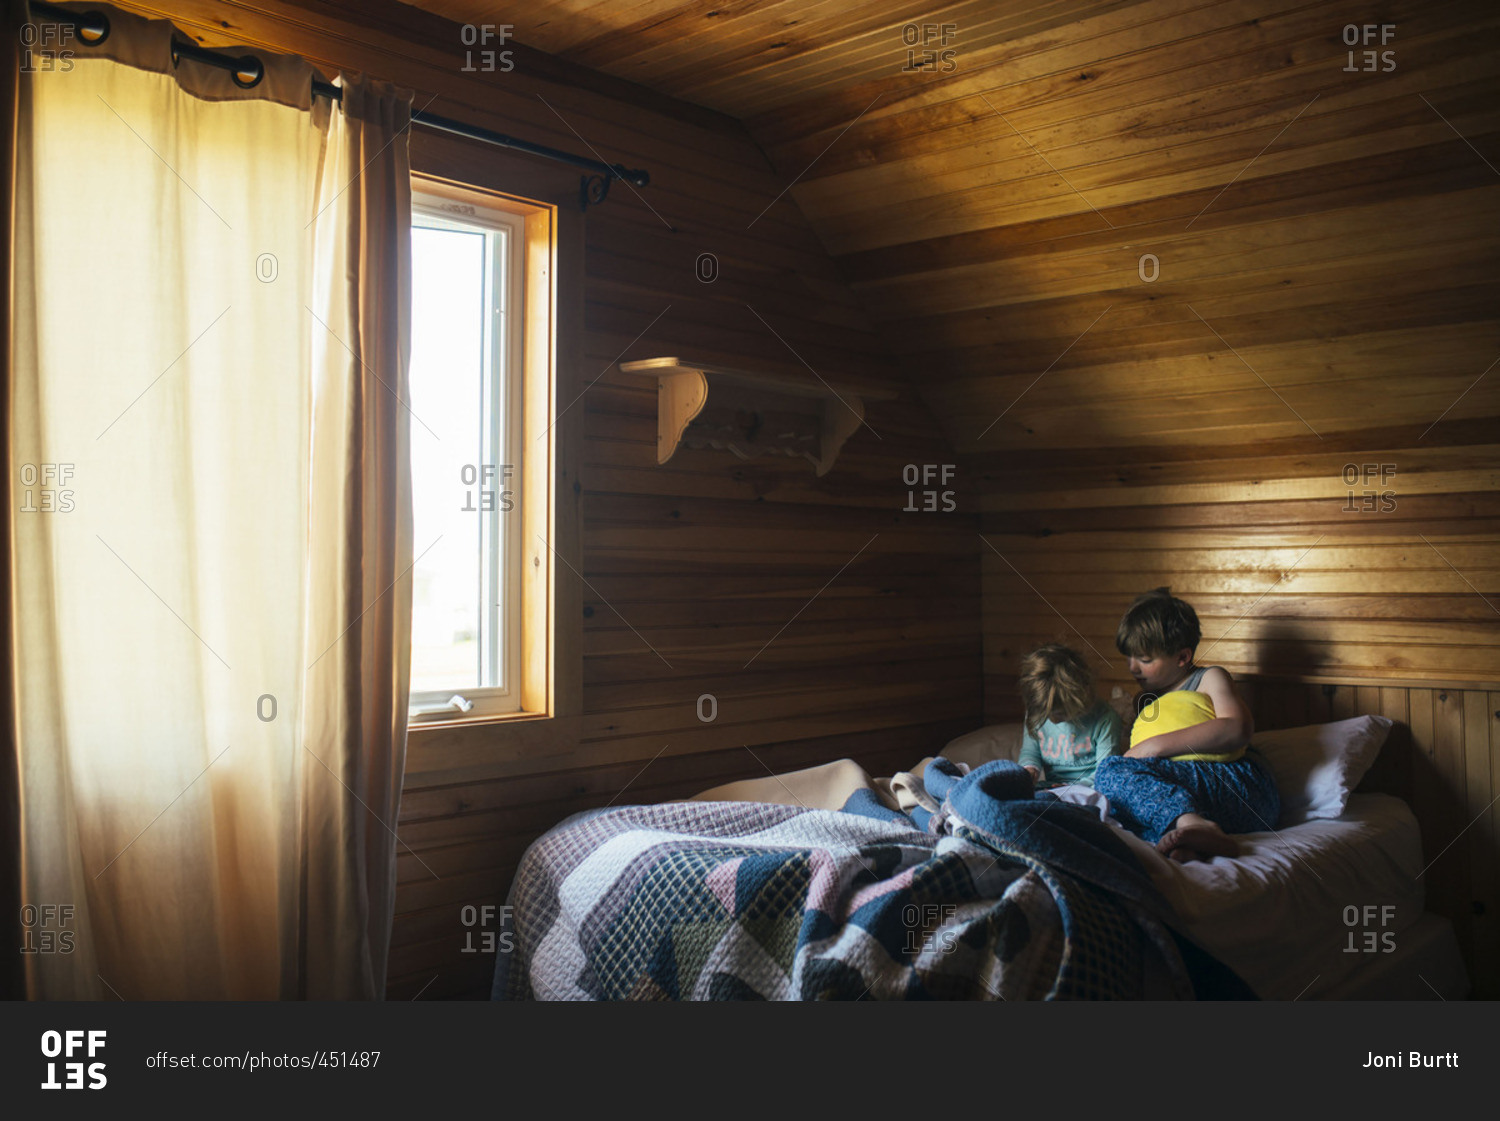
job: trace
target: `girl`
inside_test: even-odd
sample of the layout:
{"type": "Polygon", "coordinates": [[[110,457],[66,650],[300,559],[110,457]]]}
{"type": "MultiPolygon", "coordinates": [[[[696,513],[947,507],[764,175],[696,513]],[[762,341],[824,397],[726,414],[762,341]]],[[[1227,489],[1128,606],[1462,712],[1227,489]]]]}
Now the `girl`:
{"type": "Polygon", "coordinates": [[[1094,697],[1091,674],[1082,657],[1065,645],[1048,644],[1025,656],[1021,661],[1019,685],[1026,715],[1019,763],[1028,770],[1039,788],[1074,784],[1092,786],[1097,763],[1115,753],[1124,736],[1121,718],[1107,703],[1094,697]]]}

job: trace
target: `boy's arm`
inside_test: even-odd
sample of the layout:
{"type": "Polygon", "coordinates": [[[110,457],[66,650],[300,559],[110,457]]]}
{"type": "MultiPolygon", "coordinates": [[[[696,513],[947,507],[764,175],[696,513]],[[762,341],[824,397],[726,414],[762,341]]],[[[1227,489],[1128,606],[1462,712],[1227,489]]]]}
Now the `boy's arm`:
{"type": "Polygon", "coordinates": [[[1254,733],[1253,718],[1237,691],[1231,676],[1220,667],[1211,667],[1204,675],[1198,690],[1208,695],[1214,704],[1215,718],[1192,727],[1152,737],[1139,743],[1126,754],[1135,757],[1150,757],[1165,758],[1194,753],[1223,753],[1233,751],[1247,744],[1254,733]]]}

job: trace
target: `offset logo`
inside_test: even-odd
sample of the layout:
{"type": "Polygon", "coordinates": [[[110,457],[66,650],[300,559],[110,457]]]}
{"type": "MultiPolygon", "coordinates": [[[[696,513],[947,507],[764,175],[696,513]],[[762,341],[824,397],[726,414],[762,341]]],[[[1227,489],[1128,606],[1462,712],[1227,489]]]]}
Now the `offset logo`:
{"type": "Polygon", "coordinates": [[[902,69],[903,73],[922,71],[944,73],[950,73],[957,69],[956,49],[946,47],[956,36],[958,25],[954,23],[908,23],[901,28],[902,41],[907,48],[907,63],[902,69]],[[944,49],[938,50],[931,47],[933,43],[944,49]],[[924,48],[920,53],[916,49],[919,45],[924,48]]]}
{"type": "MultiPolygon", "coordinates": [[[[482,49],[477,52],[471,49],[465,51],[465,65],[461,68],[463,72],[498,72],[507,73],[515,69],[511,50],[482,49]],[[478,65],[474,64],[477,53],[478,65]]],[[[467,48],[477,45],[487,48],[493,39],[503,46],[510,39],[513,28],[511,24],[487,24],[465,24],[461,31],[462,42],[467,48]]]]}
{"type": "Polygon", "coordinates": [[[956,464],[906,464],[903,469],[903,481],[908,488],[925,487],[932,488],[922,490],[908,489],[908,503],[901,512],[952,512],[957,508],[953,489],[944,489],[954,475],[956,464]],[[918,498],[922,495],[920,506],[918,498]]]}
{"type": "Polygon", "coordinates": [[[25,463],[20,466],[19,475],[21,486],[22,501],[20,513],[45,512],[68,513],[75,509],[74,490],[67,485],[74,473],[74,463],[25,463]]]}
{"type": "Polygon", "coordinates": [[[1347,944],[1343,949],[1343,953],[1391,953],[1397,949],[1394,933],[1389,927],[1396,913],[1396,906],[1389,904],[1378,905],[1370,904],[1360,907],[1352,904],[1343,908],[1343,920],[1347,929],[1347,944]],[[1357,942],[1356,935],[1362,936],[1357,942]]]}
{"type": "MultiPolygon", "coordinates": [[[[1351,48],[1361,46],[1369,48],[1376,45],[1383,46],[1395,37],[1396,24],[1376,24],[1359,25],[1349,24],[1342,27],[1342,43],[1351,48]]],[[[1394,49],[1383,50],[1367,49],[1357,52],[1350,48],[1343,72],[1379,71],[1388,72],[1397,69],[1394,49]]]]}
{"type": "Polygon", "coordinates": [[[21,909],[22,944],[19,951],[24,954],[71,954],[75,946],[75,933],[71,928],[75,907],[71,904],[25,904],[21,909]]]}
{"type": "Polygon", "coordinates": [[[1397,507],[1395,492],[1388,487],[1388,480],[1397,473],[1397,465],[1393,463],[1374,464],[1345,464],[1341,477],[1349,488],[1346,502],[1341,512],[1390,512],[1397,507]],[[1352,488],[1363,481],[1364,489],[1357,494],[1352,488]],[[1374,481],[1378,475],[1378,486],[1374,481]]]}
{"type": "Polygon", "coordinates": [[[84,1059],[95,1059],[106,1045],[106,1030],[69,1030],[62,1032],[50,1030],[42,1033],[40,1044],[42,1054],[46,1059],[46,1079],[40,1084],[43,1090],[58,1090],[103,1089],[107,1084],[104,1061],[86,1063],[84,1059]],[[63,1077],[59,1082],[59,1067],[63,1077]]]}
{"type": "Polygon", "coordinates": [[[905,952],[913,955],[927,952],[950,953],[958,944],[960,931],[952,926],[957,916],[957,905],[946,904],[907,904],[902,911],[903,923],[907,926],[905,952]]]}
{"type": "Polygon", "coordinates": [[[75,30],[71,25],[45,23],[41,24],[25,23],[20,27],[19,36],[23,45],[20,54],[21,72],[32,73],[45,71],[70,72],[74,67],[75,55],[71,47],[75,37],[75,30]]]}
{"type": "Polygon", "coordinates": [[[465,944],[460,952],[492,954],[498,952],[511,953],[514,949],[514,932],[508,929],[495,930],[496,916],[502,926],[512,921],[513,913],[509,905],[496,906],[487,904],[482,906],[466,905],[461,909],[461,922],[465,929],[465,944]]]}
{"type": "Polygon", "coordinates": [[[460,512],[510,512],[514,506],[514,492],[507,488],[513,472],[513,465],[504,464],[484,464],[464,464],[460,472],[462,481],[466,487],[471,488],[478,482],[480,503],[478,507],[474,507],[474,491],[470,489],[465,490],[465,502],[460,512]],[[500,482],[498,491],[491,485],[498,473],[500,482]]]}

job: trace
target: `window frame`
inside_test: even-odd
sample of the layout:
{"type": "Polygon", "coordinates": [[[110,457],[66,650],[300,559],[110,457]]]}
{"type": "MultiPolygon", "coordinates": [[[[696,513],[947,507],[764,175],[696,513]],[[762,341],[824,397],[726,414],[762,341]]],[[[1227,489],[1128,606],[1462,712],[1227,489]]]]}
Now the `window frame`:
{"type": "MultiPolygon", "coordinates": [[[[558,301],[557,297],[558,207],[414,171],[412,178],[413,224],[426,217],[463,224],[487,225],[486,216],[509,230],[508,256],[515,273],[516,306],[507,309],[514,317],[511,331],[510,430],[505,462],[514,462],[515,474],[510,481],[518,523],[507,528],[505,571],[511,603],[517,608],[517,625],[505,628],[512,645],[509,662],[513,672],[505,686],[453,691],[475,702],[471,710],[408,716],[413,729],[554,716],[558,713],[557,550],[553,545],[560,434],[557,423],[558,301]]],[[[439,698],[436,690],[413,696],[439,698]]]]}
{"type": "MultiPolygon", "coordinates": [[[[465,233],[477,230],[500,235],[498,244],[488,243],[483,299],[490,310],[484,328],[489,373],[481,387],[485,423],[473,486],[479,491],[504,491],[510,483],[519,487],[525,471],[524,374],[525,243],[524,217],[507,209],[479,202],[463,203],[420,189],[413,189],[412,227],[465,233]],[[495,476],[480,473],[493,464],[495,476]]],[[[520,609],[522,555],[517,529],[504,524],[505,511],[497,508],[487,520],[488,533],[480,554],[481,602],[489,605],[477,639],[481,680],[490,674],[497,659],[501,668],[500,684],[412,691],[409,705],[437,705],[458,693],[474,705],[466,714],[478,717],[508,715],[522,710],[520,673],[525,612],[520,609]]],[[[409,711],[409,719],[428,719],[441,715],[409,711]]],[[[469,490],[466,504],[475,501],[469,490]]]]}

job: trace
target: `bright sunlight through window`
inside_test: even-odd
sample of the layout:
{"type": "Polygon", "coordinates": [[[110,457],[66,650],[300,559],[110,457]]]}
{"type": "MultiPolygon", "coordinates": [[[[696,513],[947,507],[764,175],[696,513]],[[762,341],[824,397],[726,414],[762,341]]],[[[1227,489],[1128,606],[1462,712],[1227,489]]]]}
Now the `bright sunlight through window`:
{"type": "Polygon", "coordinates": [[[524,218],[505,210],[414,193],[412,251],[411,452],[414,524],[411,710],[414,718],[504,714],[521,708],[520,667],[522,624],[518,500],[525,457],[522,436],[524,218]]]}

